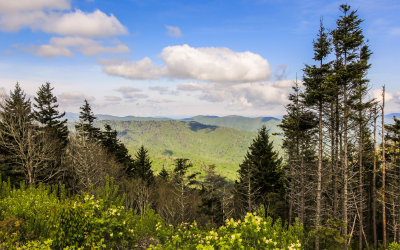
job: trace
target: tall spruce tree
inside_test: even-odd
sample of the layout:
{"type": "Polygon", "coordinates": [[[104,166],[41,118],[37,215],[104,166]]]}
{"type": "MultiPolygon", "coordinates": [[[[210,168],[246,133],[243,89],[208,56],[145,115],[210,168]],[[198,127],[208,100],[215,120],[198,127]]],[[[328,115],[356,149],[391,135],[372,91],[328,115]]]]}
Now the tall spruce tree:
{"type": "Polygon", "coordinates": [[[100,139],[100,134],[101,136],[100,130],[94,126],[94,122],[96,118],[93,113],[91,107],[86,99],[84,101],[84,105],[80,107],[81,111],[80,112],[80,117],[79,115],[80,122],[77,124],[75,126],[78,136],[85,139],[89,139],[93,140],[100,139]]]}
{"type": "Polygon", "coordinates": [[[131,176],[134,174],[132,173],[134,166],[134,161],[129,153],[127,148],[126,147],[118,138],[118,134],[116,130],[113,130],[109,124],[105,124],[104,129],[105,129],[101,134],[101,142],[103,147],[107,150],[110,155],[114,155],[117,162],[121,163],[127,176],[131,176]]]}
{"type": "Polygon", "coordinates": [[[55,89],[51,86],[49,82],[47,82],[40,87],[35,98],[34,97],[35,102],[33,105],[35,108],[33,115],[34,119],[40,123],[45,129],[47,133],[52,133],[59,141],[63,149],[68,144],[68,134],[67,119],[63,119],[65,115],[65,112],[59,113],[58,108],[57,97],[53,95],[52,91],[55,89]]]}
{"type": "Polygon", "coordinates": [[[142,179],[143,181],[149,185],[153,183],[154,179],[154,175],[152,169],[151,170],[152,163],[148,154],[148,150],[142,145],[137,152],[134,159],[132,171],[134,177],[142,179]]]}
{"type": "Polygon", "coordinates": [[[284,137],[283,146],[286,152],[287,156],[285,163],[285,177],[288,182],[287,192],[289,209],[289,223],[292,222],[293,217],[299,218],[299,222],[303,224],[310,222],[311,215],[307,214],[307,204],[314,204],[315,196],[306,195],[314,190],[310,188],[309,180],[314,180],[315,153],[315,135],[318,122],[314,113],[307,109],[302,98],[304,96],[300,91],[297,81],[293,87],[293,92],[289,96],[290,103],[286,107],[287,114],[283,118],[280,127],[282,128],[284,137]]]}
{"type": "MultiPolygon", "coordinates": [[[[364,42],[364,36],[360,27],[362,20],[357,16],[356,11],[352,10],[350,6],[346,4],[344,4],[339,7],[343,14],[336,22],[337,26],[332,32],[334,49],[336,58],[336,72],[338,83],[343,94],[342,109],[343,107],[343,159],[342,163],[343,175],[343,189],[342,218],[346,226],[343,233],[346,235],[348,234],[349,218],[348,214],[349,204],[349,153],[349,141],[351,110],[351,103],[352,88],[355,81],[359,79],[360,73],[358,65],[360,57],[360,50],[364,42]]],[[[362,247],[362,240],[359,246],[362,247]]]]}
{"type": "MultiPolygon", "coordinates": [[[[323,158],[323,111],[326,100],[326,77],[330,69],[330,63],[324,63],[331,50],[330,40],[321,20],[319,32],[316,41],[314,41],[314,60],[320,64],[311,66],[307,65],[304,70],[304,84],[306,88],[305,95],[305,100],[307,105],[315,109],[318,119],[318,158],[317,181],[316,209],[315,224],[315,228],[318,230],[321,225],[322,186],[323,158]]],[[[315,248],[319,250],[319,239],[317,235],[315,242],[315,248]]]]}
{"type": "Polygon", "coordinates": [[[244,160],[240,165],[240,169],[238,170],[239,178],[236,184],[239,196],[246,204],[248,212],[256,209],[259,205],[264,204],[266,208],[270,207],[270,215],[278,216],[275,212],[277,208],[268,206],[268,203],[273,203],[277,200],[271,201],[276,197],[280,196],[283,189],[283,181],[281,167],[281,160],[276,151],[274,151],[272,142],[270,140],[268,132],[264,125],[258,132],[257,136],[253,141],[249,148],[244,160]]]}

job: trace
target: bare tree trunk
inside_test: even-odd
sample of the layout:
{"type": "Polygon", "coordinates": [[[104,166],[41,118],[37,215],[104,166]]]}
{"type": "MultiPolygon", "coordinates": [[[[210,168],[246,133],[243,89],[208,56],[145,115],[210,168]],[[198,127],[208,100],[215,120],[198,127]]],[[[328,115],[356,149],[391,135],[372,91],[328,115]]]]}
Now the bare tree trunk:
{"type": "Polygon", "coordinates": [[[377,205],[376,207],[377,200],[376,179],[376,172],[377,162],[376,155],[377,151],[376,142],[376,133],[377,123],[376,125],[377,119],[377,111],[375,108],[374,113],[374,137],[373,142],[374,146],[373,167],[372,191],[373,198],[372,205],[372,216],[373,230],[374,248],[377,248],[377,228],[376,224],[377,224],[376,218],[377,214],[377,205]]]}
{"type": "MultiPolygon", "coordinates": [[[[343,221],[345,225],[344,230],[344,235],[347,235],[348,231],[347,232],[348,220],[348,117],[349,113],[347,101],[348,98],[347,87],[348,86],[344,85],[344,119],[343,123],[344,127],[343,142],[344,151],[343,160],[343,180],[344,184],[343,189],[343,221]]],[[[347,244],[345,244],[345,249],[347,249],[347,244]]]]}
{"type": "MultiPolygon", "coordinates": [[[[318,156],[318,161],[317,180],[317,184],[316,213],[316,229],[317,231],[320,227],[321,207],[321,203],[322,183],[322,103],[320,103],[319,106],[319,126],[318,145],[319,149],[318,156]]],[[[315,240],[315,249],[319,250],[319,238],[318,233],[315,240]]]]}
{"type": "Polygon", "coordinates": [[[386,248],[387,244],[386,240],[387,236],[386,229],[386,206],[385,202],[386,174],[386,170],[385,149],[385,128],[384,117],[385,97],[385,86],[383,86],[382,93],[382,211],[383,241],[383,247],[386,248]]]}
{"type": "MultiPolygon", "coordinates": [[[[363,220],[363,172],[364,174],[363,165],[363,145],[364,141],[363,138],[363,116],[360,108],[359,115],[360,122],[359,125],[359,176],[359,226],[359,250],[363,250],[363,227],[364,229],[363,220]]],[[[360,95],[360,105],[362,104],[362,100],[360,95]]]]}

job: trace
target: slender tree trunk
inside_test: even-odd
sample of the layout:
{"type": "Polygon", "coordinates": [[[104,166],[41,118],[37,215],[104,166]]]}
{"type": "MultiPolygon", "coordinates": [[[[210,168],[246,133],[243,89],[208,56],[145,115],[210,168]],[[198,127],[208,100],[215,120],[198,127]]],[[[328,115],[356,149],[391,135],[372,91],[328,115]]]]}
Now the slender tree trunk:
{"type": "MultiPolygon", "coordinates": [[[[344,127],[343,140],[344,153],[343,158],[343,183],[344,181],[343,190],[343,221],[345,225],[344,230],[344,235],[347,235],[348,231],[347,229],[348,225],[348,117],[349,113],[347,101],[348,101],[347,85],[345,83],[344,88],[344,116],[343,123],[344,127]]],[[[345,249],[347,249],[347,245],[345,242],[345,249]]]]}
{"type": "Polygon", "coordinates": [[[386,206],[385,201],[386,183],[386,170],[385,149],[385,128],[384,117],[385,97],[385,86],[383,86],[382,95],[382,216],[383,236],[383,247],[386,248],[387,244],[386,240],[387,236],[386,227],[386,206]]]}
{"type": "Polygon", "coordinates": [[[300,194],[300,211],[301,223],[305,224],[305,179],[304,177],[305,173],[304,168],[305,170],[304,158],[302,155],[301,157],[300,182],[301,189],[300,194]]]}
{"type": "Polygon", "coordinates": [[[377,131],[376,130],[377,126],[376,121],[377,123],[377,111],[375,108],[374,113],[374,137],[373,141],[374,147],[373,169],[372,190],[373,201],[372,202],[372,216],[373,230],[374,248],[377,248],[377,228],[376,224],[377,224],[376,218],[377,214],[377,205],[376,207],[377,200],[376,179],[376,171],[377,163],[376,154],[377,150],[376,143],[376,135],[377,131]]]}
{"type": "MultiPolygon", "coordinates": [[[[363,198],[363,171],[364,173],[363,166],[363,137],[362,114],[361,111],[359,111],[359,119],[361,119],[359,126],[360,133],[359,142],[359,197],[360,195],[359,202],[359,250],[363,250],[363,198]]],[[[360,101],[361,103],[361,99],[360,97],[360,101]]]]}
{"type": "MultiPolygon", "coordinates": [[[[318,160],[317,181],[317,188],[316,211],[316,229],[317,231],[320,227],[321,207],[321,203],[322,183],[322,132],[322,104],[320,101],[319,108],[319,126],[318,145],[319,149],[318,156],[318,160]]],[[[315,240],[315,249],[319,250],[319,237],[317,233],[317,236],[315,240]]]]}

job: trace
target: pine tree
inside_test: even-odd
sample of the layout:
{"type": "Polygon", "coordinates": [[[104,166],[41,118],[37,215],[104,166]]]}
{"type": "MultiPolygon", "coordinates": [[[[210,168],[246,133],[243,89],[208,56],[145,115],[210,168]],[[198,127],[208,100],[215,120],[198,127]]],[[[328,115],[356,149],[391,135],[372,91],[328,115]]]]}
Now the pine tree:
{"type": "Polygon", "coordinates": [[[299,222],[303,224],[310,221],[311,216],[306,213],[307,209],[307,204],[312,203],[315,197],[306,194],[310,192],[310,186],[309,181],[314,180],[315,150],[315,134],[318,122],[314,113],[307,109],[302,98],[304,95],[301,93],[297,81],[293,87],[293,92],[289,96],[290,103],[286,107],[287,114],[283,118],[280,127],[282,128],[284,137],[283,146],[287,155],[287,159],[285,163],[285,168],[286,172],[285,176],[289,183],[288,184],[289,220],[291,224],[294,213],[299,218],[299,222]]]}
{"type": "MultiPolygon", "coordinates": [[[[305,100],[308,106],[315,107],[317,113],[318,119],[318,158],[317,181],[316,211],[315,226],[317,230],[321,225],[322,178],[323,146],[323,108],[325,103],[326,93],[326,76],[329,72],[330,67],[330,63],[324,63],[331,50],[331,46],[330,41],[321,20],[320,25],[320,29],[318,34],[317,41],[314,41],[314,60],[318,62],[318,66],[315,65],[311,66],[307,65],[303,72],[305,73],[304,80],[304,84],[306,88],[305,96],[305,100]]],[[[315,242],[315,248],[319,250],[319,239],[317,235],[315,242]]]]}
{"type": "Polygon", "coordinates": [[[206,169],[206,174],[202,183],[201,182],[202,188],[200,192],[201,198],[200,213],[201,213],[209,217],[211,225],[222,225],[224,216],[222,208],[223,189],[226,184],[226,181],[224,177],[220,175],[216,172],[215,165],[209,165],[206,169]]]}
{"type": "Polygon", "coordinates": [[[61,113],[58,110],[57,98],[52,92],[54,88],[47,82],[40,87],[34,100],[33,106],[35,107],[33,114],[34,119],[40,124],[40,128],[47,136],[47,141],[53,141],[55,145],[55,152],[54,159],[48,162],[49,168],[47,173],[43,171],[41,178],[43,181],[57,183],[62,177],[63,179],[70,178],[63,170],[61,164],[61,160],[67,146],[69,133],[67,125],[67,119],[63,119],[65,115],[65,112],[61,113]]]}
{"type": "Polygon", "coordinates": [[[110,155],[114,155],[117,162],[121,163],[127,176],[132,176],[133,163],[134,161],[129,153],[127,148],[126,147],[118,138],[118,134],[116,130],[113,130],[109,124],[105,124],[104,129],[106,130],[102,132],[101,133],[101,138],[100,138],[102,146],[107,150],[110,155]]]}
{"type": "Polygon", "coordinates": [[[80,123],[76,124],[75,126],[78,136],[85,139],[100,139],[100,130],[94,126],[94,122],[96,119],[87,100],[85,98],[84,103],[85,104],[79,108],[81,109],[79,119],[80,119],[80,123]]]}
{"type": "MultiPolygon", "coordinates": [[[[340,77],[336,78],[343,94],[342,108],[343,106],[343,157],[343,205],[342,209],[343,221],[346,226],[343,233],[347,235],[348,231],[347,227],[349,223],[348,219],[349,197],[349,140],[348,136],[350,131],[349,124],[351,116],[351,90],[355,81],[359,79],[361,73],[359,69],[358,64],[360,57],[360,50],[364,42],[364,37],[360,25],[362,20],[358,18],[356,11],[350,11],[350,6],[346,4],[339,6],[343,14],[336,22],[337,26],[332,32],[334,46],[336,59],[336,74],[340,77]]],[[[360,249],[362,246],[362,241],[360,241],[360,249]]]]}
{"type": "Polygon", "coordinates": [[[151,162],[148,154],[148,150],[144,148],[143,144],[137,152],[134,160],[132,172],[134,177],[142,179],[145,183],[150,184],[152,184],[154,180],[154,176],[153,172],[151,168],[152,162],[151,162]]]}
{"type": "Polygon", "coordinates": [[[63,149],[68,144],[68,134],[67,119],[63,119],[65,115],[65,112],[61,113],[58,110],[57,97],[53,95],[52,91],[55,89],[47,82],[39,88],[36,98],[34,98],[35,102],[33,105],[35,109],[33,113],[34,119],[40,123],[46,130],[46,132],[54,134],[59,141],[63,149]]]}
{"type": "Polygon", "coordinates": [[[27,184],[32,184],[42,177],[44,173],[48,173],[49,162],[54,161],[57,148],[53,140],[48,140],[47,134],[33,124],[33,116],[31,112],[31,103],[17,83],[10,95],[0,107],[0,143],[1,147],[6,153],[6,159],[9,167],[5,170],[9,175],[13,176],[15,181],[21,180],[23,175],[27,184]]]}
{"type": "MultiPolygon", "coordinates": [[[[281,169],[281,160],[276,151],[274,151],[272,143],[269,138],[269,135],[265,126],[263,126],[258,132],[257,136],[253,141],[249,148],[244,160],[240,165],[240,169],[238,170],[239,178],[236,184],[239,194],[238,194],[242,201],[245,201],[248,211],[252,211],[262,204],[266,205],[268,203],[275,197],[279,196],[283,189],[283,181],[281,169]]],[[[277,215],[272,212],[271,215],[277,215]]]]}
{"type": "Polygon", "coordinates": [[[162,180],[167,181],[169,177],[169,173],[168,172],[165,168],[165,167],[164,165],[161,171],[160,171],[158,175],[162,180]]]}

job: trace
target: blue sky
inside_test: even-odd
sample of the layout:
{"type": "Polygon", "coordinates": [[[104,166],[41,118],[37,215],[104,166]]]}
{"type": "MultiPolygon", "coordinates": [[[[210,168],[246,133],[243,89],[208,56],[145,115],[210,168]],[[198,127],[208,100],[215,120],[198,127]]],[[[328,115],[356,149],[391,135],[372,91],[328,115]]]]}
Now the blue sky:
{"type": "MultiPolygon", "coordinates": [[[[29,95],[34,95],[39,85],[47,81],[52,83],[64,111],[77,112],[85,97],[89,100],[95,112],[119,115],[158,116],[224,115],[267,116],[278,116],[283,114],[290,87],[297,74],[300,79],[305,62],[312,63],[312,44],[322,16],[326,28],[333,29],[339,14],[338,7],[343,1],[291,0],[240,0],[192,1],[120,0],[116,1],[96,0],[0,0],[0,90],[8,92],[18,81],[29,95]]],[[[376,96],[382,84],[386,84],[388,92],[388,112],[400,112],[399,66],[400,50],[400,2],[396,0],[354,0],[348,2],[365,21],[362,26],[373,52],[371,60],[372,66],[368,76],[371,81],[371,96],[376,96]]]]}

